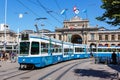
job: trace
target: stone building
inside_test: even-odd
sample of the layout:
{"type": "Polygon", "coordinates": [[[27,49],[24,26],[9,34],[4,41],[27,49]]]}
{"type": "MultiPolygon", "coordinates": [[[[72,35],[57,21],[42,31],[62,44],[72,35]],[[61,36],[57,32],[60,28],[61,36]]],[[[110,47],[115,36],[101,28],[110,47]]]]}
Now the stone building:
{"type": "Polygon", "coordinates": [[[64,24],[63,28],[57,28],[55,29],[55,33],[51,32],[50,34],[50,31],[48,35],[48,33],[43,33],[49,36],[57,39],[59,40],[75,43],[82,44],[86,44],[90,46],[97,46],[95,45],[100,46],[120,46],[120,29],[111,30],[107,29],[106,29],[103,27],[98,27],[97,25],[95,26],[90,26],[89,24],[89,20],[85,19],[81,19],[80,17],[77,16],[73,17],[73,18],[69,20],[66,20],[62,23],[64,24]]]}
{"type": "Polygon", "coordinates": [[[17,44],[18,38],[17,37],[17,33],[13,32],[15,31],[10,30],[8,25],[2,24],[0,24],[0,51],[6,50],[4,51],[9,51],[14,52],[12,51],[16,52],[17,51],[17,47],[18,43],[17,44]]]}

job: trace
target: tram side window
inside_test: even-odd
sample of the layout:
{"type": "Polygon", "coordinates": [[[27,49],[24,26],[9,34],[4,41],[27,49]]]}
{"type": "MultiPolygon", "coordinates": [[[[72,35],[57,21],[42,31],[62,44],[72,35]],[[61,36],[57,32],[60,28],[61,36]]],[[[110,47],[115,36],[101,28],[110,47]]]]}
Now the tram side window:
{"type": "Polygon", "coordinates": [[[64,55],[68,55],[69,50],[70,49],[66,48],[64,50],[64,55]]]}
{"type": "Polygon", "coordinates": [[[120,53],[120,49],[116,49],[118,50],[116,51],[120,53]]]}
{"type": "Polygon", "coordinates": [[[73,53],[73,49],[65,48],[64,51],[64,55],[74,54],[73,53]]]}
{"type": "Polygon", "coordinates": [[[100,48],[98,48],[98,52],[102,52],[102,49],[100,48]]]}
{"type": "Polygon", "coordinates": [[[41,52],[42,54],[47,53],[48,53],[48,43],[41,42],[41,52]]]}
{"type": "Polygon", "coordinates": [[[94,51],[92,52],[96,52],[96,48],[91,49],[94,51]]]}
{"type": "Polygon", "coordinates": [[[39,42],[32,42],[31,49],[31,54],[34,55],[39,54],[39,42]]]}
{"type": "Polygon", "coordinates": [[[108,52],[112,52],[111,49],[108,49],[108,52]]]}
{"type": "Polygon", "coordinates": [[[105,48],[104,47],[103,52],[107,52],[107,49],[105,48]]]}
{"type": "Polygon", "coordinates": [[[75,48],[75,52],[83,52],[83,48],[75,48]]]}
{"type": "Polygon", "coordinates": [[[54,45],[53,50],[54,48],[53,53],[57,53],[61,52],[61,48],[63,48],[59,45],[54,45]]]}

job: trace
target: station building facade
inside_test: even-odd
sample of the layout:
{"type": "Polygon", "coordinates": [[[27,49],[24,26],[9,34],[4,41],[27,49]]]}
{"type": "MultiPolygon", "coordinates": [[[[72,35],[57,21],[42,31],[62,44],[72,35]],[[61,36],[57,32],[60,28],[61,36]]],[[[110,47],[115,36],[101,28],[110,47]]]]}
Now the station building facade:
{"type": "Polygon", "coordinates": [[[69,20],[66,20],[62,23],[64,24],[63,28],[56,28],[54,33],[51,32],[45,33],[44,34],[57,39],[60,40],[64,41],[69,42],[80,44],[87,44],[89,46],[109,46],[107,47],[114,46],[120,46],[120,29],[118,29],[110,30],[103,27],[98,27],[98,25],[94,26],[90,26],[89,24],[89,20],[85,19],[81,19],[80,17],[77,16],[73,17],[73,18],[69,20]]]}

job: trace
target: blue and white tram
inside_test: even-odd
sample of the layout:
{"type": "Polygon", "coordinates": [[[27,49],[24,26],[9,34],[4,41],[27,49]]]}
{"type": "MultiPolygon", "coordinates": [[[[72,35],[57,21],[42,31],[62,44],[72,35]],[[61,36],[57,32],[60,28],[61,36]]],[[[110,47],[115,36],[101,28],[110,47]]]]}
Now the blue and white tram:
{"type": "Polygon", "coordinates": [[[81,46],[76,44],[68,43],[70,42],[65,42],[58,40],[54,39],[44,36],[42,37],[28,34],[24,34],[22,35],[21,36],[21,40],[19,46],[19,50],[18,63],[20,64],[20,68],[22,68],[22,66],[31,67],[32,65],[32,68],[37,67],[43,67],[48,65],[57,63],[63,61],[79,58],[88,58],[89,56],[87,55],[90,55],[85,53],[87,53],[85,49],[86,48],[85,45],[81,45],[81,46]],[[80,50],[83,49],[83,51],[80,50]],[[84,55],[86,56],[83,56],[84,55]]]}
{"type": "Polygon", "coordinates": [[[118,46],[113,46],[109,47],[101,46],[103,47],[94,48],[93,47],[92,52],[95,58],[98,59],[98,62],[106,62],[107,60],[107,63],[111,63],[112,59],[111,59],[113,51],[115,51],[115,52],[117,55],[117,61],[120,61],[120,47],[118,46]]]}
{"type": "Polygon", "coordinates": [[[105,47],[102,46],[102,47],[93,48],[92,50],[92,54],[93,53],[95,57],[111,57],[111,55],[113,52],[114,51],[115,51],[117,55],[120,51],[120,47],[117,46],[105,47]]]}

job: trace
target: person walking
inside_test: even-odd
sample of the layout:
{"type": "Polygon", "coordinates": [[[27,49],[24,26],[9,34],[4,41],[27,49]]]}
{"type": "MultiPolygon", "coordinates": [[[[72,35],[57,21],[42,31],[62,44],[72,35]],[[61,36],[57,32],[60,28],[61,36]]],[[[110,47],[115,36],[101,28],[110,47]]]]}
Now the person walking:
{"type": "Polygon", "coordinates": [[[115,52],[116,51],[113,51],[112,56],[112,62],[113,64],[117,64],[117,56],[115,52]]]}

